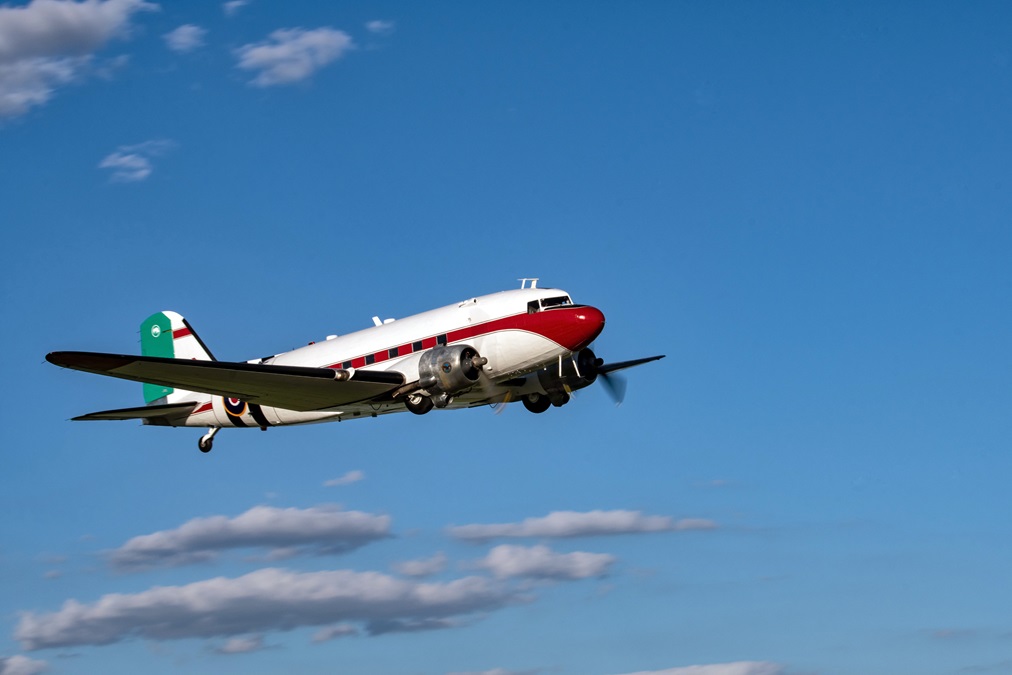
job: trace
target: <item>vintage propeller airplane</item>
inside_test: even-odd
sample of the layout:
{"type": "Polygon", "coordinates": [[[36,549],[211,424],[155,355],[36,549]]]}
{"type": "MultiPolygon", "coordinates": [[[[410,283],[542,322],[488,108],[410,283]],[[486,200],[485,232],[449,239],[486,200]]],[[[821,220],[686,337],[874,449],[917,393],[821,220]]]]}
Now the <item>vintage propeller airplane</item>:
{"type": "Polygon", "coordinates": [[[336,336],[287,352],[245,362],[218,362],[184,317],[168,310],[151,315],[141,325],[141,356],[66,351],[49,353],[45,358],[55,365],[144,383],[145,406],[97,412],[73,418],[77,420],[141,420],[146,425],[208,427],[198,444],[200,451],[210,452],[215,434],[224,427],[257,428],[356,419],[407,410],[420,415],[431,410],[505,404],[519,399],[534,414],[568,403],[571,392],[589,386],[600,377],[618,403],[626,387],[614,372],[663,358],[655,356],[607,364],[588,347],[604,328],[605,316],[592,306],[575,304],[564,290],[537,287],[537,279],[522,279],[521,288],[483,296],[397,320],[373,318],[374,326],[343,336],[336,336]]]}

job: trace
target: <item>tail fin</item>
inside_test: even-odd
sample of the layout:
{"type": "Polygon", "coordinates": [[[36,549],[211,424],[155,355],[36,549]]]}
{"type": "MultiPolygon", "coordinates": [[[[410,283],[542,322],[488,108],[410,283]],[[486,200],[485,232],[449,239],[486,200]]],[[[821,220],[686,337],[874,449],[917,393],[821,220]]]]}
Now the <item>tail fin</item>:
{"type": "MultiPolygon", "coordinates": [[[[170,311],[164,311],[152,315],[143,321],[140,327],[142,356],[208,361],[216,360],[190,325],[180,314],[170,311]]],[[[145,402],[150,405],[155,402],[172,403],[184,400],[193,400],[193,393],[170,387],[146,383],[143,385],[145,402]]]]}

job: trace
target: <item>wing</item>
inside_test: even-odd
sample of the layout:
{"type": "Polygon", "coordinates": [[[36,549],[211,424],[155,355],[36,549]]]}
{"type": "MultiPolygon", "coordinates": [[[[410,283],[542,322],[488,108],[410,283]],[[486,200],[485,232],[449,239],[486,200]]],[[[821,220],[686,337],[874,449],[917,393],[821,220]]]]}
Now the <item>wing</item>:
{"type": "Polygon", "coordinates": [[[323,368],[192,360],[82,352],[52,352],[45,357],[48,361],[58,366],[135,381],[173,387],[216,395],[235,397],[257,404],[299,411],[312,411],[366,401],[380,397],[404,384],[404,377],[396,372],[359,370],[351,371],[323,368]]]}
{"type": "Polygon", "coordinates": [[[144,420],[148,423],[155,424],[162,422],[166,423],[173,419],[186,417],[200,403],[191,401],[181,403],[144,406],[96,412],[72,418],[72,421],[115,420],[140,419],[144,420]]]}

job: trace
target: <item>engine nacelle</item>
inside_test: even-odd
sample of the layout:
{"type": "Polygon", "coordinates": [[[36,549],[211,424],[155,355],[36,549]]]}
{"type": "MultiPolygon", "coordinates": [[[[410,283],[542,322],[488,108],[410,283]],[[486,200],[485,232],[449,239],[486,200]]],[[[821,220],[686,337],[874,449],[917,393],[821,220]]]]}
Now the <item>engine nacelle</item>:
{"type": "Polygon", "coordinates": [[[539,383],[552,402],[560,405],[569,399],[569,392],[584,388],[594,383],[598,375],[597,369],[602,363],[589,348],[581,350],[576,356],[575,363],[573,358],[565,358],[561,360],[561,369],[559,363],[553,364],[537,372],[539,383]]]}
{"type": "Polygon", "coordinates": [[[480,376],[481,368],[488,360],[480,357],[474,348],[466,345],[434,347],[422,354],[419,363],[419,386],[433,395],[443,395],[444,399],[472,387],[480,376]]]}

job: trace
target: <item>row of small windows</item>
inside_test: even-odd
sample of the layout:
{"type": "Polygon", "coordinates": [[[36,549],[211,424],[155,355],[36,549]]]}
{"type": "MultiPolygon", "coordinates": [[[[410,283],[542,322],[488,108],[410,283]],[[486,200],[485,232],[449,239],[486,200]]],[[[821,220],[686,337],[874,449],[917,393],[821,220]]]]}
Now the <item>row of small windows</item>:
{"type": "Polygon", "coordinates": [[[443,334],[432,338],[427,338],[423,340],[377,352],[343,362],[340,366],[344,369],[357,368],[417,352],[436,346],[443,346],[447,344],[447,335],[443,334]]]}

